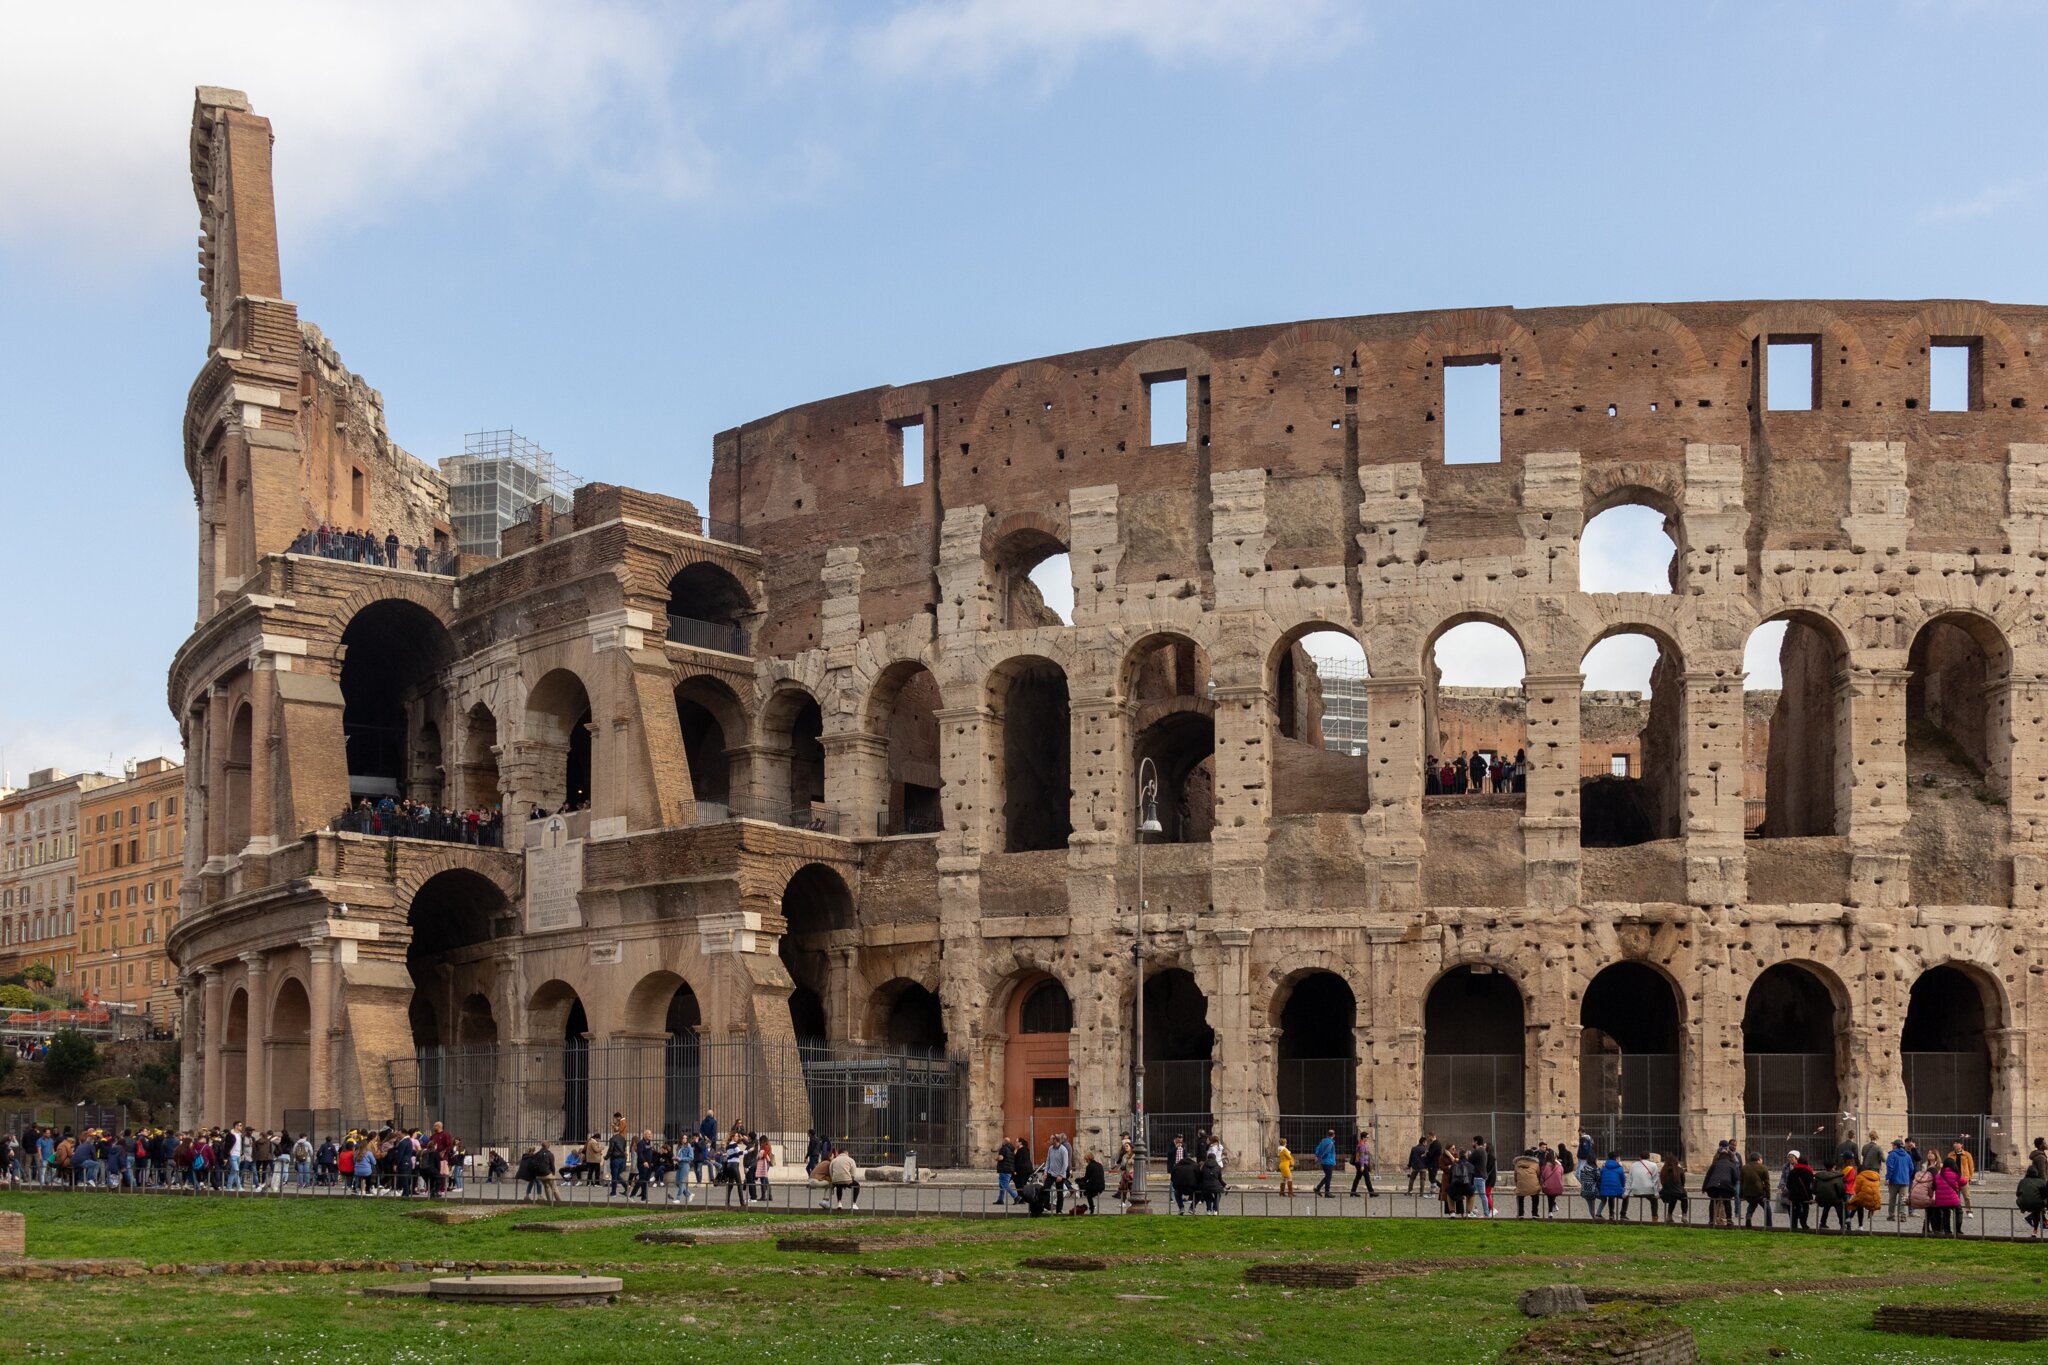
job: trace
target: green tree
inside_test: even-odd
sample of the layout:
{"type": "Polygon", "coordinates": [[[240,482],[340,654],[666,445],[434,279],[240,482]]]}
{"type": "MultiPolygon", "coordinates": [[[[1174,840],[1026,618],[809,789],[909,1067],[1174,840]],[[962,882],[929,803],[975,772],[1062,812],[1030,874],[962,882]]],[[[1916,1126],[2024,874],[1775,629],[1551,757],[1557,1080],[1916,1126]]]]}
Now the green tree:
{"type": "Polygon", "coordinates": [[[100,1063],[99,1048],[89,1037],[74,1029],[62,1029],[53,1035],[48,1045],[42,1062],[44,1077],[49,1084],[67,1096],[74,1094],[83,1081],[90,1076],[100,1063]]]}
{"type": "Polygon", "coordinates": [[[0,1008],[23,1009],[32,1009],[34,1005],[35,995],[27,986],[18,985],[0,985],[0,1008]]]}
{"type": "Polygon", "coordinates": [[[54,971],[47,963],[35,962],[24,968],[21,974],[25,981],[37,982],[47,987],[54,986],[56,978],[54,971]]]}

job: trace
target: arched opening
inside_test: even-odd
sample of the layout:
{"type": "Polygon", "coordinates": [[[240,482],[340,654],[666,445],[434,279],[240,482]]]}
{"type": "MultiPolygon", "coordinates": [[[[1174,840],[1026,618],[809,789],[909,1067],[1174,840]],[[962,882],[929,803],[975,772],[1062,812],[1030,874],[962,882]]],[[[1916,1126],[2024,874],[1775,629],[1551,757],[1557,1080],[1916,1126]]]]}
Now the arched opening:
{"type": "Polygon", "coordinates": [[[947,1036],[941,1002],[937,994],[917,983],[899,980],[884,985],[877,994],[880,1018],[877,1030],[881,1041],[891,1048],[936,1057],[944,1056],[947,1051],[947,1036]]]}
{"type": "Polygon", "coordinates": [[[488,707],[479,702],[470,708],[465,719],[465,736],[463,750],[465,792],[464,805],[484,812],[499,808],[502,798],[499,785],[497,722],[488,707]]]}
{"type": "Polygon", "coordinates": [[[1581,1124],[1595,1139],[1601,1153],[1673,1152],[1680,1142],[1681,1027],[1676,989],[1662,974],[1642,962],[1624,961],[1608,966],[1590,981],[1581,1002],[1581,1124]]]}
{"type": "Polygon", "coordinates": [[[745,622],[753,607],[744,587],[729,572],[709,562],[698,562],[685,567],[669,580],[668,591],[666,639],[673,642],[740,655],[748,654],[745,622]]]}
{"type": "Polygon", "coordinates": [[[1214,822],[1214,704],[1207,658],[1195,641],[1179,635],[1160,635],[1141,641],[1126,658],[1123,693],[1135,710],[1131,793],[1142,806],[1145,794],[1136,776],[1149,758],[1157,771],[1157,811],[1162,830],[1154,842],[1189,843],[1208,841],[1214,822]]]}
{"type": "Polygon", "coordinates": [[[825,824],[826,761],[822,741],[822,710],[811,693],[792,685],[777,690],[765,707],[762,722],[771,775],[764,780],[765,789],[786,805],[765,812],[769,818],[802,826],[825,824]],[[780,769],[778,784],[774,770],[780,769]]]}
{"type": "Polygon", "coordinates": [[[1525,657],[1517,638],[1497,622],[1466,618],[1439,630],[1425,653],[1428,687],[1425,732],[1430,739],[1425,760],[1425,795],[1475,796],[1486,794],[1519,795],[1527,784],[1514,771],[1519,756],[1526,757],[1525,657]]]}
{"type": "Polygon", "coordinates": [[[495,1046],[498,1040],[498,1031],[492,1007],[488,998],[481,993],[472,993],[461,1002],[458,1014],[458,1045],[466,1050],[495,1046]]]}
{"type": "Polygon", "coordinates": [[[696,995],[686,982],[677,985],[670,997],[664,1013],[664,1133],[671,1140],[695,1129],[702,1111],[702,1086],[700,1044],[703,1019],[696,995]]]}
{"type": "Polygon", "coordinates": [[[1485,1133],[1503,1154],[1522,1150],[1525,1100],[1525,1005],[1519,989],[1509,977],[1485,964],[1456,966],[1436,980],[1424,1001],[1423,1126],[1447,1142],[1485,1133]]]}
{"type": "Polygon", "coordinates": [[[440,677],[455,653],[448,633],[432,612],[412,602],[397,599],[373,602],[356,613],[342,634],[340,685],[343,701],[343,726],[351,802],[361,797],[432,800],[439,793],[442,777],[438,728],[428,744],[424,731],[441,711],[440,677]]]}
{"type": "Polygon", "coordinates": [[[830,1036],[824,1001],[832,996],[831,977],[833,969],[829,949],[834,937],[855,929],[856,919],[851,894],[840,874],[820,864],[809,864],[798,870],[784,890],[781,905],[786,926],[777,951],[795,986],[790,999],[791,1026],[799,1043],[821,1043],[830,1036]]]}
{"type": "Polygon", "coordinates": [[[729,809],[733,800],[732,764],[728,751],[729,733],[744,735],[744,724],[737,699],[725,684],[710,677],[693,677],[682,682],[675,690],[675,703],[694,798],[701,806],[729,809]]]}
{"type": "Polygon", "coordinates": [[[1336,1128],[1341,1146],[1351,1137],[1358,1121],[1356,1098],[1356,1000],[1350,985],[1337,973],[1315,970],[1295,981],[1278,1014],[1276,1098],[1278,1103],[1279,1134],[1297,1153],[1308,1154],[1329,1129],[1336,1128]]]}
{"type": "Polygon", "coordinates": [[[1913,983],[1900,1042],[1900,1057],[1908,1108],[1908,1129],[1923,1151],[1947,1151],[1953,1142],[1962,1139],[1980,1163],[1985,1162],[1994,1098],[1988,1030],[2001,1019],[1994,988],[1973,972],[1949,963],[1923,971],[1913,983]]]}
{"type": "Polygon", "coordinates": [[[875,684],[869,703],[868,728],[883,737],[887,748],[886,789],[882,794],[882,808],[876,812],[876,832],[885,835],[934,833],[943,828],[938,722],[935,713],[943,703],[936,680],[927,667],[901,660],[883,671],[875,684]]]}
{"type": "Polygon", "coordinates": [[[1064,670],[1048,659],[1029,657],[1010,660],[990,674],[989,690],[992,736],[990,748],[999,761],[1001,837],[1004,852],[1065,849],[1071,833],[1070,712],[1068,683],[1064,670]]]}
{"type": "Polygon", "coordinates": [[[309,1120],[303,1116],[309,1105],[310,1029],[310,1005],[306,989],[296,977],[287,977],[281,984],[272,1005],[267,1045],[267,1090],[270,1114],[296,1135],[307,1128],[309,1120]]]}
{"type": "Polygon", "coordinates": [[[1070,1043],[1073,1021],[1072,1003],[1062,984],[1048,975],[1036,974],[1023,979],[1012,993],[1006,1010],[1004,1064],[1004,1130],[1006,1134],[1035,1133],[1034,1151],[1042,1151],[1047,1133],[1074,1131],[1077,1104],[1070,1080],[1070,1043]]]}
{"type": "Polygon", "coordinates": [[[997,547],[992,560],[992,619],[996,629],[1019,630],[1072,624],[1074,596],[1071,562],[1066,546],[1048,532],[1028,529],[1012,533],[997,547]]]}
{"type": "Polygon", "coordinates": [[[226,850],[231,856],[240,853],[250,841],[253,797],[251,771],[253,740],[252,708],[245,703],[235,709],[231,724],[226,760],[224,765],[226,850]]]}
{"type": "Polygon", "coordinates": [[[1838,1063],[1842,1032],[1832,991],[1813,971],[1795,964],[1779,963],[1762,972],[1750,989],[1743,1020],[1747,1150],[1763,1150],[1771,1164],[1782,1162],[1786,1149],[1798,1148],[1807,1153],[1833,1151],[1842,1127],[1838,1063]]]}
{"type": "Polygon", "coordinates": [[[1587,593],[1618,593],[1633,592],[1667,594],[1675,590],[1680,569],[1675,519],[1656,507],[1638,503],[1625,503],[1607,508],[1588,521],[1581,532],[1579,555],[1579,591],[1587,593]]]}
{"type": "Polygon", "coordinates": [[[521,1102],[518,1135],[556,1133],[561,1141],[580,1141],[591,1132],[590,1093],[590,1028],[583,1003],[574,988],[558,978],[543,982],[533,993],[527,1005],[527,1044],[544,1071],[531,1084],[517,1087],[516,1096],[521,1102]]]}
{"type": "Polygon", "coordinates": [[[1581,694],[1580,843],[1587,848],[1623,847],[1681,836],[1684,816],[1684,731],[1681,704],[1683,664],[1676,650],[1645,632],[1623,631],[1602,638],[1586,653],[1581,667],[1587,683],[1581,694]]]}
{"type": "Polygon", "coordinates": [[[582,680],[570,670],[558,669],[545,674],[528,696],[525,717],[525,740],[537,759],[538,804],[547,811],[587,809],[591,803],[594,776],[592,706],[582,680]]]}
{"type": "Polygon", "coordinates": [[[1846,663],[1846,652],[1835,628],[1817,616],[1794,614],[1763,623],[1752,632],[1745,647],[1745,826],[1751,837],[1801,837],[1846,833],[1847,803],[1841,798],[1840,737],[1845,717],[1836,682],[1846,663]]]}
{"type": "Polygon", "coordinates": [[[1906,697],[1907,843],[1912,855],[1910,886],[1917,904],[2010,906],[2011,902],[2010,815],[2007,809],[2011,746],[2010,652],[2000,631],[1983,617],[1953,612],[1930,621],[1916,633],[1909,652],[1906,697]]]}
{"type": "Polygon", "coordinates": [[[429,996],[416,987],[408,1007],[408,1022],[412,1040],[417,1079],[416,1110],[397,1115],[401,1122],[418,1120],[425,1113],[441,1114],[445,1108],[443,1039],[438,1015],[429,996]]]}
{"type": "Polygon", "coordinates": [[[1211,1075],[1215,1034],[1206,1017],[1206,997],[1188,970],[1168,967],[1146,979],[1144,991],[1144,1019],[1145,1097],[1152,1151],[1168,1150],[1173,1134],[1185,1134],[1191,1142],[1196,1131],[1212,1130],[1211,1075]]]}
{"type": "Polygon", "coordinates": [[[1272,812],[1277,816],[1326,812],[1362,813],[1370,809],[1366,680],[1370,675],[1363,647],[1349,631],[1307,624],[1283,639],[1270,660],[1269,694],[1272,708],[1271,766],[1272,812]]]}
{"type": "Polygon", "coordinates": [[[413,936],[406,955],[417,977],[432,970],[460,951],[488,942],[501,929],[500,919],[510,915],[510,905],[504,893],[487,877],[465,869],[453,869],[430,876],[413,894],[406,915],[413,936]]]}
{"type": "Polygon", "coordinates": [[[225,1126],[254,1117],[246,1112],[248,1102],[246,1052],[251,1043],[249,1033],[249,998],[246,990],[237,987],[228,1000],[221,1044],[223,1091],[219,1124],[225,1126]]]}

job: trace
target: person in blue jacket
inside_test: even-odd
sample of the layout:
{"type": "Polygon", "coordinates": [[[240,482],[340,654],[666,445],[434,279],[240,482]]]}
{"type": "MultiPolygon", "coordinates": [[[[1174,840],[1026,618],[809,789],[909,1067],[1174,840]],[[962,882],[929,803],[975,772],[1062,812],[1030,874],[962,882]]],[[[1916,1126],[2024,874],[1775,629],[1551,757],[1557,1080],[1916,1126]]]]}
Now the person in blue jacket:
{"type": "Polygon", "coordinates": [[[1316,1197],[1335,1198],[1332,1187],[1337,1164],[1336,1138],[1334,1129],[1330,1129],[1316,1145],[1315,1154],[1323,1176],[1315,1190],[1316,1197]]]}
{"type": "Polygon", "coordinates": [[[1897,1222],[1901,1220],[1901,1207],[1916,1172],[1916,1164],[1912,1153],[1905,1149],[1904,1138],[1895,1138],[1884,1162],[1884,1175],[1888,1188],[1888,1221],[1897,1222]]]}
{"type": "Polygon", "coordinates": [[[1611,1152],[1599,1171],[1598,1190],[1601,1202],[1601,1214],[1607,1221],[1614,1222],[1627,1192],[1627,1177],[1617,1152],[1611,1152]]]}

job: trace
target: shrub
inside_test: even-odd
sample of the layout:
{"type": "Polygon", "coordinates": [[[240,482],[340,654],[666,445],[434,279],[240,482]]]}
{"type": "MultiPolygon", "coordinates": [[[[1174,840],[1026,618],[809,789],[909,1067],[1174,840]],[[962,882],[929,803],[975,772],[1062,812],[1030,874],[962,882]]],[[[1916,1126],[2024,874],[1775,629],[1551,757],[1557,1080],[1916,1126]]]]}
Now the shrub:
{"type": "Polygon", "coordinates": [[[17,984],[0,985],[0,1008],[19,1009],[34,1009],[35,993],[25,986],[17,984]]]}
{"type": "Polygon", "coordinates": [[[49,1043],[42,1062],[45,1081],[67,1096],[74,1094],[79,1086],[100,1065],[99,1049],[91,1039],[74,1029],[63,1029],[54,1034],[49,1043]]]}

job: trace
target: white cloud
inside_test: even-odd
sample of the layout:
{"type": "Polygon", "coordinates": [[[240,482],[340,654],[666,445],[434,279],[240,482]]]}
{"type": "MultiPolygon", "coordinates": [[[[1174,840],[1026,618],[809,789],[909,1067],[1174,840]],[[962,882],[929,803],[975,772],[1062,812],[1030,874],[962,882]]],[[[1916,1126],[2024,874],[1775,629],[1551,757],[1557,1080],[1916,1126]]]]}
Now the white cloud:
{"type": "Polygon", "coordinates": [[[1297,0],[1283,5],[1264,0],[964,0],[960,3],[918,3],[906,6],[855,44],[863,61],[884,73],[977,77],[1014,64],[1062,70],[1093,50],[1126,46],[1163,65],[1205,62],[1261,68],[1289,58],[1330,56],[1356,38],[1360,25],[1354,10],[1329,0],[1297,0]]]}
{"type": "Polygon", "coordinates": [[[0,115],[14,135],[0,165],[0,238],[69,244],[83,255],[119,248],[153,253],[191,241],[197,225],[186,158],[194,86],[241,88],[280,131],[275,154],[280,208],[300,227],[338,218],[366,218],[416,190],[459,185],[513,150],[570,164],[584,155],[607,113],[624,108],[635,116],[633,143],[596,170],[636,179],[662,195],[686,195],[702,188],[711,170],[685,119],[665,106],[680,44],[642,13],[610,0],[551,5],[543,0],[372,0],[315,6],[220,0],[178,5],[118,2],[42,7],[11,13],[0,57],[0,115]]]}
{"type": "Polygon", "coordinates": [[[2048,174],[2037,173],[2009,178],[1988,186],[1963,199],[1925,207],[1917,216],[1921,224],[1950,224],[1995,216],[2009,206],[2033,198],[2048,180],[2048,174]]]}

